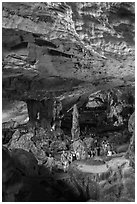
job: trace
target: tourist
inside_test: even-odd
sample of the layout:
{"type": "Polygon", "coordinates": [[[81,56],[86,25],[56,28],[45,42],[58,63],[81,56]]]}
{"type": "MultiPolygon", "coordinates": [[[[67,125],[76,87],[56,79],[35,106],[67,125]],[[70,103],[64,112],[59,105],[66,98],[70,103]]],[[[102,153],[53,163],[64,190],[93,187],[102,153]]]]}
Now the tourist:
{"type": "Polygon", "coordinates": [[[95,139],[94,144],[94,145],[96,148],[98,143],[97,139],[95,139]]]}
{"type": "Polygon", "coordinates": [[[89,149],[88,154],[88,158],[92,157],[91,156],[91,151],[89,149]]]}
{"type": "Polygon", "coordinates": [[[112,151],[108,150],[107,155],[108,156],[112,156],[112,151]]]}
{"type": "Polygon", "coordinates": [[[94,156],[94,150],[91,150],[90,153],[90,157],[93,158],[94,156]]]}
{"type": "Polygon", "coordinates": [[[65,173],[66,173],[69,167],[69,161],[67,160],[65,161],[64,162],[63,168],[64,172],[65,173]]]}
{"type": "Polygon", "coordinates": [[[61,156],[61,161],[63,164],[66,159],[67,161],[67,154],[63,149],[61,156]]]}
{"type": "Polygon", "coordinates": [[[97,146],[96,149],[96,155],[99,156],[100,156],[100,146],[97,146]]]}
{"type": "Polygon", "coordinates": [[[73,161],[77,160],[76,159],[76,153],[74,152],[72,152],[73,161]]]}
{"type": "Polygon", "coordinates": [[[50,153],[47,159],[47,161],[45,165],[46,165],[47,168],[48,166],[50,173],[52,173],[52,170],[54,166],[55,162],[54,161],[54,157],[50,154],[52,153],[50,153]]]}
{"type": "Polygon", "coordinates": [[[109,142],[107,142],[107,156],[112,156],[111,145],[110,146],[109,142]]]}
{"type": "Polygon", "coordinates": [[[76,159],[79,160],[80,160],[80,152],[78,150],[76,153],[76,159]]]}
{"type": "Polygon", "coordinates": [[[65,153],[64,149],[61,155],[61,164],[62,162],[64,172],[66,172],[69,166],[69,162],[67,156],[68,156],[66,152],[65,153]]]}
{"type": "Polygon", "coordinates": [[[108,143],[105,141],[102,142],[102,146],[104,154],[105,155],[107,155],[108,149],[108,143]]]}
{"type": "Polygon", "coordinates": [[[73,159],[73,156],[71,152],[69,152],[67,158],[69,162],[69,164],[72,163],[73,159]]]}
{"type": "Polygon", "coordinates": [[[101,144],[103,151],[105,151],[105,141],[103,140],[101,144]]]}

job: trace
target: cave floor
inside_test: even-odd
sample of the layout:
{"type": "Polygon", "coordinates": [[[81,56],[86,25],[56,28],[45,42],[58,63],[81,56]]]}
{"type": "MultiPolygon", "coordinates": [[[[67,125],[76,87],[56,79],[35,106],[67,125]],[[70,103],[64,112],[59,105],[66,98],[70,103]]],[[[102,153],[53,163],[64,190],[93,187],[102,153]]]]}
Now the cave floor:
{"type": "MultiPolygon", "coordinates": [[[[77,161],[76,163],[78,171],[79,170],[86,173],[101,173],[106,172],[110,169],[108,168],[115,168],[124,164],[128,161],[128,160],[121,156],[120,158],[120,155],[116,155],[119,156],[115,158],[111,158],[109,161],[105,161],[105,164],[99,163],[101,160],[97,160],[98,164],[94,163],[93,164],[89,164],[89,161],[77,161]]],[[[98,156],[98,159],[101,159],[101,157],[99,158],[98,156]]],[[[106,159],[108,159],[107,157],[106,159]]]]}

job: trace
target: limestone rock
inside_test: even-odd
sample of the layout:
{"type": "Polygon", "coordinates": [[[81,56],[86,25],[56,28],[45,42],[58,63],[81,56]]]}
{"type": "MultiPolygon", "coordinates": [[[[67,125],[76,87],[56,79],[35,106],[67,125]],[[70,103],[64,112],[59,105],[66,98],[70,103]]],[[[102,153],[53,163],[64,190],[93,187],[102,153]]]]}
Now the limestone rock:
{"type": "Polygon", "coordinates": [[[83,141],[85,144],[88,150],[90,150],[94,142],[94,139],[91,137],[87,138],[84,138],[83,141]]]}
{"type": "Polygon", "coordinates": [[[65,92],[71,91],[80,85],[84,87],[89,83],[91,92],[97,91],[101,88],[107,86],[107,87],[120,85],[131,84],[134,86],[134,24],[135,15],[134,8],[134,3],[130,3],[124,4],[119,2],[115,4],[102,2],[103,3],[77,3],[73,2],[59,3],[24,3],[22,4],[13,2],[9,4],[5,2],[3,5],[3,56],[3,96],[11,98],[13,97],[24,100],[35,99],[44,99],[51,92],[58,96],[65,92]],[[124,15],[122,12],[124,9],[124,15]]]}
{"type": "Polygon", "coordinates": [[[80,157],[79,159],[86,159],[87,157],[87,148],[84,142],[80,139],[77,140],[72,143],[72,147],[74,152],[78,152],[80,157]]]}
{"type": "Polygon", "coordinates": [[[135,111],[130,117],[128,123],[128,128],[129,132],[133,133],[135,129],[135,111]]]}
{"type": "MultiPolygon", "coordinates": [[[[3,87],[3,98],[20,100],[27,102],[30,121],[34,126],[37,120],[42,127],[51,130],[53,101],[48,104],[48,100],[52,98],[60,98],[67,101],[66,106],[62,108],[63,115],[66,125],[70,130],[72,118],[71,111],[74,104],[78,107],[79,119],[74,122],[76,125],[73,129],[73,135],[78,139],[80,132],[81,124],[92,126],[100,133],[110,131],[119,131],[119,128],[127,127],[128,118],[134,112],[134,96],[127,90],[134,90],[135,82],[135,2],[124,2],[4,2],[2,5],[2,43],[3,51],[2,55],[3,87]],[[89,95],[91,100],[87,103],[89,95]]],[[[86,172],[83,172],[83,162],[72,171],[72,182],[81,200],[116,201],[121,201],[125,199],[129,202],[134,200],[134,187],[130,181],[122,175],[122,171],[125,167],[119,158],[117,162],[112,157],[112,161],[105,164],[94,164],[86,165],[86,172]],[[92,173],[88,172],[92,165],[96,167],[92,173]],[[102,171],[98,173],[98,169],[102,171]]],[[[52,143],[54,149],[61,149],[67,145],[55,139],[56,133],[36,133],[34,138],[34,133],[22,134],[17,130],[10,141],[9,146],[11,150],[15,148],[31,151],[37,159],[40,165],[46,160],[46,152],[49,147],[48,141],[52,143]]],[[[127,156],[134,167],[135,147],[135,138],[134,123],[129,124],[129,130],[133,135],[128,149],[127,156]]],[[[86,159],[87,148],[83,141],[78,140],[73,149],[80,153],[80,159],[86,159]]],[[[123,143],[122,133],[118,134],[114,133],[114,143],[123,143]]],[[[11,123],[3,124],[4,128],[16,128],[17,124],[11,123]]],[[[48,185],[45,195],[50,192],[50,202],[54,193],[48,185]]],[[[33,196],[37,199],[37,195],[39,188],[39,184],[33,192],[33,196]]],[[[13,193],[9,199],[10,202],[14,200],[13,193]]],[[[132,174],[134,180],[134,171],[132,174]]]]}
{"type": "Polygon", "coordinates": [[[7,148],[3,147],[2,150],[2,200],[5,202],[13,202],[17,201],[16,198],[16,196],[19,192],[23,185],[23,181],[20,173],[17,170],[14,161],[10,155],[10,153],[7,148]]]}
{"type": "Polygon", "coordinates": [[[69,172],[71,179],[71,181],[82,197],[86,201],[90,199],[94,200],[96,202],[115,202],[113,201],[118,202],[124,198],[129,200],[132,201],[135,199],[135,195],[134,190],[135,186],[133,181],[135,176],[134,170],[129,164],[129,160],[124,158],[125,157],[121,157],[115,156],[117,157],[112,158],[107,161],[103,162],[98,160],[93,160],[81,161],[77,161],[70,165],[69,172]],[[126,195],[126,191],[127,193],[128,191],[127,196],[126,195]],[[131,188],[130,190],[128,189],[131,188]]]}
{"type": "Polygon", "coordinates": [[[76,103],[73,107],[73,115],[72,122],[72,126],[71,133],[73,142],[74,141],[78,139],[80,135],[79,119],[79,114],[78,109],[76,103]]]}
{"type": "Polygon", "coordinates": [[[130,165],[134,167],[135,167],[135,111],[130,117],[129,119],[128,126],[129,131],[132,133],[132,138],[131,136],[129,147],[126,154],[126,157],[129,158],[130,162],[130,165]]]}
{"type": "Polygon", "coordinates": [[[12,149],[11,154],[12,157],[15,163],[16,168],[20,170],[24,175],[29,176],[37,176],[38,174],[38,163],[36,159],[32,153],[24,150],[22,149],[12,149]]]}
{"type": "Polygon", "coordinates": [[[58,141],[57,140],[53,141],[50,145],[50,147],[51,151],[55,152],[64,150],[68,149],[66,148],[66,144],[65,141],[58,141]]]}
{"type": "Polygon", "coordinates": [[[31,151],[37,159],[39,163],[40,164],[41,164],[46,160],[46,156],[45,153],[41,147],[40,143],[39,142],[37,143],[33,142],[33,139],[32,139],[34,135],[32,134],[34,133],[26,133],[28,134],[24,134],[19,137],[21,138],[17,138],[20,136],[18,134],[14,134],[11,140],[11,142],[9,146],[9,149],[22,149],[28,152],[31,151]]]}

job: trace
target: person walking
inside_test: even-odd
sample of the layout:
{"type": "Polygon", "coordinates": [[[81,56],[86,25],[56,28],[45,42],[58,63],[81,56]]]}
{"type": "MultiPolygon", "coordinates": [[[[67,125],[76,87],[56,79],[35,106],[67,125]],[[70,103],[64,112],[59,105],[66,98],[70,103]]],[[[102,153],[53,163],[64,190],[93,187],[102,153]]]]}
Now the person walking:
{"type": "Polygon", "coordinates": [[[71,152],[69,152],[67,158],[69,162],[69,164],[72,163],[73,159],[73,156],[71,152]]]}
{"type": "Polygon", "coordinates": [[[51,154],[51,152],[49,155],[46,163],[45,166],[49,168],[50,173],[52,173],[53,168],[55,163],[54,158],[51,154]]]}
{"type": "Polygon", "coordinates": [[[66,172],[67,171],[69,166],[69,162],[67,156],[68,156],[66,152],[65,153],[64,149],[61,155],[61,164],[62,162],[64,172],[66,172]]]}

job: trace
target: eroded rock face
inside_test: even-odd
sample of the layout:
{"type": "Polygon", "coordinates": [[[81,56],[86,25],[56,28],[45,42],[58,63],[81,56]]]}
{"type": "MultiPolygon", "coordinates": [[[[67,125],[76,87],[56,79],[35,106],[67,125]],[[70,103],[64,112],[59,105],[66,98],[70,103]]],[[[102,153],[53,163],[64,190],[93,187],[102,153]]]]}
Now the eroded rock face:
{"type": "MultiPolygon", "coordinates": [[[[33,131],[29,131],[28,133],[21,134],[19,129],[16,130],[12,136],[11,140],[10,141],[7,145],[10,150],[18,149],[15,151],[15,155],[19,161],[20,159],[20,155],[22,156],[24,151],[27,151],[26,155],[24,152],[24,160],[27,159],[26,156],[28,153],[28,158],[30,153],[30,160],[31,160],[31,154],[33,154],[36,159],[37,160],[39,165],[42,165],[47,159],[47,155],[52,152],[53,153],[56,155],[58,151],[66,150],[67,148],[67,144],[69,144],[66,139],[64,134],[63,131],[57,131],[59,130],[53,131],[47,131],[44,129],[39,127],[36,132],[35,135],[33,131]],[[20,149],[22,149],[23,152],[22,153],[20,149]],[[18,159],[18,155],[19,153],[19,157],[18,159]]],[[[36,169],[35,167],[34,172],[36,171],[37,173],[37,167],[36,169]]],[[[28,159],[28,166],[29,164],[29,157],[28,159]]],[[[31,161],[30,161],[30,165],[31,165],[31,161]]],[[[33,174],[33,170],[32,168],[32,172],[33,174]]]]}
{"type": "Polygon", "coordinates": [[[133,133],[135,130],[135,111],[130,117],[128,123],[128,128],[129,132],[133,133]]]}
{"type": "Polygon", "coordinates": [[[83,196],[80,199],[87,200],[91,199],[97,202],[115,202],[127,200],[133,201],[135,197],[135,193],[134,178],[135,174],[134,169],[129,166],[129,161],[122,157],[117,157],[115,158],[111,158],[111,160],[104,162],[100,160],[94,160],[86,162],[77,162],[72,165],[69,170],[69,173],[71,177],[71,181],[75,189],[76,188],[77,189],[77,193],[79,193],[79,196],[83,196]],[[128,184],[132,190],[128,191],[128,184]],[[129,175],[129,179],[128,177],[127,175],[129,175]],[[128,192],[128,194],[125,193],[128,192]]]}
{"type": "Polygon", "coordinates": [[[127,153],[126,157],[127,156],[129,158],[131,166],[135,167],[135,111],[130,117],[129,119],[128,126],[129,131],[132,133],[132,138],[131,136],[129,147],[127,153]]]}
{"type": "MultiPolygon", "coordinates": [[[[134,27],[134,8],[133,4],[127,3],[112,3],[100,2],[96,3],[84,2],[79,2],[81,3],[72,4],[74,3],[69,3],[72,7],[72,11],[76,11],[73,14],[73,18],[75,22],[75,28],[81,39],[86,45],[86,47],[91,47],[101,54],[102,54],[106,51],[108,51],[118,53],[122,51],[123,53],[129,50],[125,47],[126,45],[124,41],[130,43],[128,44],[133,43],[133,38],[131,38],[131,41],[127,39],[128,33],[129,32],[128,28],[134,27]],[[127,29],[127,33],[123,33],[124,25],[126,25],[125,28],[127,29]],[[110,44],[110,39],[112,40],[111,45],[110,44]]],[[[133,37],[131,33],[130,33],[132,37],[133,37]]]]}
{"type": "MultiPolygon", "coordinates": [[[[24,101],[27,103],[29,119],[29,131],[21,133],[17,124],[12,121],[3,125],[3,129],[12,127],[15,132],[12,137],[9,144],[9,149],[21,148],[29,153],[30,150],[38,160],[38,164],[42,164],[46,159],[46,152],[51,151],[55,152],[66,148],[66,142],[58,139],[62,135],[60,127],[65,129],[66,125],[70,131],[73,104],[77,104],[79,115],[79,119],[80,129],[83,130],[88,124],[91,128],[89,136],[94,136],[94,131],[96,128],[98,134],[104,132],[105,136],[117,145],[119,144],[119,139],[123,146],[117,147],[118,153],[127,150],[128,144],[127,159],[123,157],[116,160],[113,158],[109,161],[95,161],[95,163],[85,164],[86,170],[83,164],[71,166],[69,174],[71,175],[71,185],[79,201],[86,201],[90,199],[93,201],[134,201],[134,154],[135,144],[134,123],[131,118],[128,125],[128,120],[130,116],[134,111],[134,99],[135,75],[135,68],[134,23],[135,19],[134,2],[104,2],[100,3],[92,2],[63,2],[59,3],[47,2],[15,2],[9,3],[3,2],[3,12],[2,27],[3,43],[2,63],[3,73],[3,98],[24,101]],[[62,124],[57,131],[45,131],[50,130],[53,118],[53,98],[62,102],[62,124]],[[127,131],[127,125],[133,136],[129,145],[130,135],[123,130],[127,131]],[[94,171],[88,172],[91,167],[94,171]],[[108,131],[116,131],[112,133],[108,133],[108,131]],[[117,132],[122,128],[122,132],[117,132]]],[[[46,185],[46,191],[40,188],[45,196],[43,201],[56,201],[60,194],[55,192],[50,185],[46,185]],[[46,195],[50,195],[48,199],[46,195]]],[[[81,152],[81,159],[85,160],[87,150],[82,140],[74,146],[81,152]]],[[[4,188],[7,195],[7,201],[15,201],[14,193],[11,189],[7,191],[7,187],[4,182],[4,188]]],[[[36,185],[35,189],[31,186],[32,193],[30,199],[32,202],[39,189],[40,185],[36,185]]],[[[36,169],[30,173],[37,173],[37,167],[36,169]]],[[[8,158],[11,167],[11,157],[8,158]]],[[[92,142],[87,139],[86,142],[92,142]]]]}
{"type": "Polygon", "coordinates": [[[20,99],[33,99],[47,97],[49,92],[54,92],[56,96],[69,91],[76,87],[80,86],[85,87],[85,84],[90,83],[90,90],[94,90],[95,87],[108,85],[115,86],[131,84],[134,85],[134,3],[65,3],[60,3],[3,3],[3,96],[6,97],[20,99]],[[102,55],[106,55],[106,59],[101,58],[102,55]]]}
{"type": "MultiPolygon", "coordinates": [[[[41,145],[40,146],[38,141],[38,143],[33,142],[33,135],[34,137],[33,133],[30,132],[26,134],[20,135],[20,133],[18,129],[13,135],[11,141],[10,146],[9,144],[9,149],[22,149],[28,152],[31,151],[37,159],[39,163],[40,164],[46,160],[46,155],[44,151],[42,150],[41,145]]],[[[42,143],[43,146],[44,144],[44,143],[42,140],[40,144],[42,143]]]]}
{"type": "Polygon", "coordinates": [[[40,126],[44,128],[45,129],[51,130],[49,129],[51,129],[51,125],[53,118],[53,109],[54,101],[52,97],[46,100],[41,101],[31,100],[27,100],[27,104],[28,110],[29,119],[30,123],[34,126],[36,123],[36,121],[39,125],[40,126]]]}
{"type": "MultiPolygon", "coordinates": [[[[19,3],[13,4],[15,3],[6,4],[8,3],[3,3],[3,28],[15,29],[16,27],[20,30],[29,31],[27,32],[40,34],[50,40],[59,38],[60,39],[70,39],[77,42],[86,43],[87,47],[92,45],[93,50],[95,45],[97,50],[97,44],[104,44],[101,38],[104,37],[105,42],[109,36],[111,38],[115,41],[118,38],[129,43],[134,43],[134,13],[135,15],[134,7],[134,3],[86,3],[82,2],[78,3],[48,3],[24,3],[20,5],[19,3]],[[129,33],[132,37],[129,42],[128,37],[129,33]],[[128,34],[124,29],[124,25],[128,30],[128,34]],[[56,30],[52,29],[56,26],[56,30]],[[10,20],[8,19],[10,14],[10,20]],[[45,25],[47,29],[45,31],[45,25]]],[[[102,49],[101,45],[99,49],[102,49]]],[[[105,46],[108,47],[108,45],[105,46]]]]}
{"type": "Polygon", "coordinates": [[[11,156],[15,162],[15,165],[17,169],[19,169],[22,173],[23,174],[27,176],[37,176],[38,174],[38,163],[36,159],[32,153],[24,150],[22,149],[12,149],[11,154],[11,156]]]}
{"type": "Polygon", "coordinates": [[[62,126],[68,125],[71,123],[72,105],[73,107],[72,102],[77,104],[78,109],[79,113],[79,122],[81,130],[82,131],[84,130],[85,126],[89,128],[90,128],[90,133],[93,133],[92,129],[95,128],[98,133],[110,131],[116,131],[121,129],[119,128],[125,128],[127,129],[128,120],[130,116],[134,111],[134,99],[135,101],[134,93],[134,89],[120,87],[122,88],[115,88],[104,90],[97,90],[99,91],[93,93],[89,92],[85,92],[85,97],[84,94],[79,95],[78,100],[75,96],[73,100],[73,94],[72,97],[72,101],[67,97],[62,100],[64,115],[64,117],[62,121],[62,126]],[[67,98],[68,100],[68,104],[71,104],[70,108],[67,104],[67,98]],[[64,111],[67,106],[69,111],[64,111]]]}
{"type": "Polygon", "coordinates": [[[2,150],[2,183],[2,198],[4,202],[15,202],[16,200],[16,196],[19,192],[23,185],[23,183],[21,175],[17,170],[15,165],[14,160],[11,156],[10,153],[7,148],[3,147],[2,150]]]}

